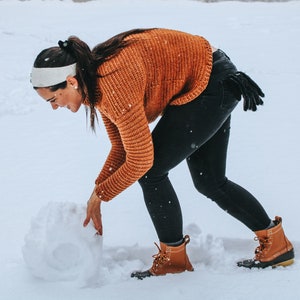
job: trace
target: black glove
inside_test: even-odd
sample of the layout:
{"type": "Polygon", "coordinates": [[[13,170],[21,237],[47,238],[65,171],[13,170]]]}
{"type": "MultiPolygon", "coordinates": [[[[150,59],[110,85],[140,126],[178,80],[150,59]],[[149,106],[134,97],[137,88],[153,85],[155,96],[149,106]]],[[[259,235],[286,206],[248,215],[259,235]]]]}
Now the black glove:
{"type": "Polygon", "coordinates": [[[263,101],[260,97],[264,97],[264,94],[260,88],[249,76],[242,72],[236,72],[235,74],[231,74],[223,81],[227,85],[236,98],[240,101],[242,96],[244,100],[244,106],[243,104],[244,111],[251,110],[256,111],[258,105],[263,105],[263,101]]]}

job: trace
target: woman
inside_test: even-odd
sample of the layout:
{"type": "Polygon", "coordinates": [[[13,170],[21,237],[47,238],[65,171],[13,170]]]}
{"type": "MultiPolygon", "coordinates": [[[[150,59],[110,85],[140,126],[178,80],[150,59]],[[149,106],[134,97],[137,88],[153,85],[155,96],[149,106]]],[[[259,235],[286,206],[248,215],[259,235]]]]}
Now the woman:
{"type": "Polygon", "coordinates": [[[230,115],[243,96],[244,110],[256,110],[258,105],[262,105],[263,92],[251,78],[237,69],[224,52],[211,46],[203,37],[168,29],[137,29],[122,33],[97,46],[91,51],[85,43],[76,37],[71,37],[65,42],[60,41],[59,46],[43,50],[36,58],[31,76],[32,85],[43,99],[50,103],[53,109],[64,106],[76,113],[82,104],[89,109],[91,126],[94,130],[98,109],[100,113],[112,144],[112,148],[102,169],[95,182],[95,187],[88,203],[84,227],[92,220],[98,233],[102,236],[102,226],[100,205],[102,201],[109,201],[136,181],[141,185],[146,206],[154,225],[160,242],[159,253],[155,255],[153,265],[149,270],[135,272],[130,276],[140,278],[194,270],[185,251],[190,236],[183,236],[180,204],[167,173],[182,161],[186,159],[195,187],[201,193],[217,203],[221,208],[240,221],[256,234],[259,243],[253,259],[238,262],[238,266],[264,268],[269,266],[286,265],[293,263],[294,254],[292,245],[284,234],[280,217],[271,220],[261,205],[249,192],[225,177],[226,156],[230,126],[230,115]],[[152,133],[149,129],[149,123],[159,118],[160,118],[152,133]]]}

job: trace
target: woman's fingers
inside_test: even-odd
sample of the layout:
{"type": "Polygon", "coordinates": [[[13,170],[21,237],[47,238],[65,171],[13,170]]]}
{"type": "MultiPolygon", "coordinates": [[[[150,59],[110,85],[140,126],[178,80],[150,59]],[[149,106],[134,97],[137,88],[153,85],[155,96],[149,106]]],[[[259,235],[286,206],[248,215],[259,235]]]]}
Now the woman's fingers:
{"type": "Polygon", "coordinates": [[[97,231],[98,234],[101,235],[102,235],[102,222],[101,215],[99,207],[94,213],[92,216],[92,221],[93,219],[94,226],[97,231]]]}
{"type": "Polygon", "coordinates": [[[84,221],[83,226],[85,227],[89,224],[90,220],[90,216],[87,215],[86,219],[84,221]]]}
{"type": "Polygon", "coordinates": [[[102,221],[100,209],[100,205],[99,201],[91,200],[88,202],[87,209],[87,213],[86,218],[84,221],[83,226],[86,227],[89,223],[91,219],[92,219],[94,226],[97,231],[97,234],[102,235],[103,231],[102,226],[102,221]]]}

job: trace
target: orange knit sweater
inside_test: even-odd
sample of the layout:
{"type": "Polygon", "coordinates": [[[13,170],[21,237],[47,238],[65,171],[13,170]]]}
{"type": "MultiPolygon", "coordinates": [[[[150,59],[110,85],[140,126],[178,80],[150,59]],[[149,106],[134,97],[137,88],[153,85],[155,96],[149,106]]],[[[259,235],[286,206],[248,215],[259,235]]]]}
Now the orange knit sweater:
{"type": "Polygon", "coordinates": [[[181,105],[193,100],[206,88],[210,76],[212,65],[212,51],[208,42],[202,37],[168,29],[155,29],[129,36],[125,39],[134,39],[135,41],[125,48],[115,57],[106,62],[99,67],[99,73],[104,76],[99,79],[99,87],[102,93],[102,98],[98,100],[97,108],[101,113],[112,147],[105,163],[96,181],[96,193],[103,201],[109,201],[144,175],[151,167],[153,163],[153,148],[151,134],[148,124],[153,121],[164,112],[167,105],[181,105]]]}

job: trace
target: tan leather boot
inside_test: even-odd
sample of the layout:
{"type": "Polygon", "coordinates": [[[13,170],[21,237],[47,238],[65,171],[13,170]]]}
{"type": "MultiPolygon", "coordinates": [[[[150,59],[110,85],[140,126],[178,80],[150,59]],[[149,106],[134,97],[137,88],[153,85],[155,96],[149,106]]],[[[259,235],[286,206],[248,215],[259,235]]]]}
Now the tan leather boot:
{"type": "Polygon", "coordinates": [[[146,277],[155,276],[165,275],[169,273],[180,273],[186,271],[194,271],[193,267],[190,262],[186,252],[186,245],[189,243],[190,239],[188,235],[186,235],[182,244],[178,246],[169,246],[161,242],[160,247],[156,244],[159,251],[158,254],[154,255],[154,259],[152,267],[146,271],[139,271],[131,273],[131,277],[135,277],[139,279],[142,279],[146,277]]]}
{"type": "Polygon", "coordinates": [[[255,232],[256,236],[255,240],[258,240],[260,245],[256,248],[255,253],[255,259],[245,260],[241,262],[238,262],[238,266],[250,268],[254,267],[259,268],[282,266],[286,266],[291,265],[294,261],[294,253],[293,246],[287,238],[284,233],[282,226],[282,221],[281,217],[276,216],[274,221],[275,225],[274,227],[268,229],[257,231],[255,232]]]}

